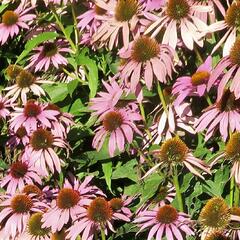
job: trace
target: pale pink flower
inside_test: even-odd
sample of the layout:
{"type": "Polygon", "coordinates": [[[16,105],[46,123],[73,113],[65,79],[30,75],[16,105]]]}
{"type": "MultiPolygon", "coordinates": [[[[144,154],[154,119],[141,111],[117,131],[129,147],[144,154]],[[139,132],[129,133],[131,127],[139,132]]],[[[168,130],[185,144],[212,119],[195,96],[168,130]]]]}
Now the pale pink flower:
{"type": "Polygon", "coordinates": [[[157,16],[157,20],[150,25],[145,32],[145,34],[149,34],[153,37],[157,36],[162,29],[164,32],[162,40],[162,44],[168,44],[174,49],[176,48],[178,40],[178,32],[181,33],[181,39],[186,47],[191,50],[193,50],[194,42],[198,44],[201,47],[203,47],[203,38],[206,33],[207,25],[197,17],[193,16],[195,11],[202,12],[207,12],[211,11],[211,7],[198,5],[193,5],[191,0],[184,0],[180,1],[176,0],[168,0],[162,10],[157,16]]]}
{"type": "Polygon", "coordinates": [[[35,183],[42,184],[41,178],[39,176],[39,169],[38,169],[33,166],[32,166],[30,162],[25,160],[18,160],[20,161],[13,162],[10,167],[8,171],[6,176],[1,179],[0,184],[1,187],[6,187],[7,185],[6,193],[15,194],[17,188],[20,192],[24,188],[25,184],[33,184],[35,183]]]}
{"type": "Polygon", "coordinates": [[[186,167],[190,172],[199,177],[203,179],[205,178],[194,168],[197,168],[209,174],[211,174],[210,169],[210,167],[203,161],[193,156],[192,152],[191,151],[183,141],[178,137],[173,137],[163,142],[159,149],[153,150],[152,153],[156,161],[156,165],[151,168],[143,177],[144,178],[156,171],[158,168],[162,169],[166,172],[167,170],[171,175],[173,166],[178,165],[182,165],[186,167]]]}
{"type": "Polygon", "coordinates": [[[20,145],[21,146],[26,146],[29,142],[29,137],[27,132],[25,128],[26,127],[20,126],[16,131],[16,132],[10,130],[10,134],[9,138],[10,137],[6,144],[8,145],[6,146],[11,146],[12,148],[16,147],[20,145]]]}
{"type": "Polygon", "coordinates": [[[6,10],[3,14],[1,18],[2,22],[0,24],[0,44],[2,45],[7,42],[8,38],[12,38],[19,33],[20,29],[24,28],[25,29],[29,29],[29,22],[33,20],[36,16],[35,14],[26,14],[26,13],[33,9],[31,8],[23,9],[21,3],[16,10],[6,10]]]}
{"type": "Polygon", "coordinates": [[[140,3],[141,1],[143,5],[145,10],[147,11],[158,10],[166,3],[166,0],[140,0],[140,3]]]}
{"type": "Polygon", "coordinates": [[[47,206],[45,203],[41,202],[36,198],[32,197],[35,195],[17,194],[15,195],[6,195],[4,196],[5,200],[2,202],[0,204],[2,210],[0,212],[0,223],[4,222],[4,226],[3,230],[5,235],[11,237],[13,238],[11,239],[16,239],[17,234],[20,234],[24,232],[27,226],[27,222],[33,212],[42,212],[47,206]]]}
{"type": "Polygon", "coordinates": [[[33,50],[37,52],[36,53],[30,57],[29,62],[30,62],[27,66],[27,68],[33,68],[35,72],[38,71],[43,70],[47,71],[52,64],[57,70],[61,65],[67,65],[68,61],[67,60],[61,53],[67,53],[71,51],[68,47],[64,47],[65,42],[62,40],[58,40],[54,42],[49,41],[44,43],[40,46],[33,50]]]}
{"type": "MultiPolygon", "coordinates": [[[[230,229],[228,231],[228,236],[235,240],[240,240],[240,233],[239,224],[239,220],[234,220],[234,219],[230,222],[229,227],[230,229]]],[[[230,213],[235,217],[240,218],[240,208],[237,206],[235,206],[230,209],[230,213]]]]}
{"type": "Polygon", "coordinates": [[[106,137],[109,137],[108,144],[109,153],[111,157],[113,157],[117,146],[120,152],[124,151],[125,146],[125,142],[131,143],[133,140],[133,135],[135,131],[139,136],[143,134],[139,131],[134,122],[141,120],[141,116],[135,111],[131,111],[130,109],[120,109],[118,110],[112,110],[101,116],[99,120],[102,121],[102,125],[98,127],[95,131],[96,133],[94,137],[92,145],[99,151],[103,144],[106,137]]]}
{"type": "Polygon", "coordinates": [[[236,40],[237,36],[237,32],[240,25],[239,24],[239,12],[240,2],[238,1],[233,1],[231,5],[228,8],[225,15],[224,16],[225,19],[221,21],[218,21],[210,25],[208,29],[209,32],[219,31],[224,29],[228,29],[227,30],[221,40],[217,42],[212,51],[213,54],[225,41],[225,43],[223,49],[223,57],[224,57],[230,54],[230,51],[236,40]]]}
{"type": "Polygon", "coordinates": [[[144,12],[140,3],[136,0],[118,0],[120,1],[112,0],[106,2],[103,0],[97,0],[96,5],[108,12],[104,15],[95,17],[100,20],[101,20],[101,24],[98,28],[97,32],[93,35],[93,42],[100,41],[100,47],[107,46],[111,51],[114,46],[119,48],[123,45],[125,49],[127,49],[130,41],[136,36],[139,35],[141,27],[142,27],[141,23],[140,18],[144,18],[144,12]]]}
{"type": "Polygon", "coordinates": [[[225,141],[229,135],[229,133],[233,133],[235,131],[240,131],[240,100],[235,97],[234,93],[227,89],[222,95],[222,96],[217,102],[210,106],[206,108],[200,118],[196,121],[195,126],[195,131],[200,132],[206,130],[205,139],[206,141],[212,137],[218,129],[224,141],[225,141]]]}
{"type": "Polygon", "coordinates": [[[67,149],[68,151],[68,146],[63,139],[60,138],[55,136],[49,131],[45,129],[41,128],[36,129],[38,130],[33,131],[30,137],[30,141],[29,145],[26,146],[24,155],[25,153],[26,157],[28,157],[33,165],[38,168],[42,170],[43,174],[47,176],[49,175],[47,168],[53,173],[57,172],[60,173],[61,171],[61,163],[65,162],[59,158],[56,152],[59,149],[67,149]]]}
{"type": "Polygon", "coordinates": [[[176,100],[174,100],[174,104],[178,105],[182,103],[185,99],[186,97],[191,96],[196,96],[201,97],[206,93],[208,80],[209,80],[212,70],[212,58],[213,57],[209,56],[202,65],[200,65],[195,73],[191,76],[185,76],[177,78],[176,81],[173,86],[172,93],[176,96],[177,96],[176,100]]]}
{"type": "Polygon", "coordinates": [[[177,240],[181,240],[185,239],[184,235],[194,235],[194,233],[191,226],[192,222],[189,216],[182,212],[178,212],[173,206],[169,205],[162,205],[159,207],[151,210],[140,212],[134,221],[134,223],[137,223],[140,228],[137,234],[147,228],[151,228],[150,229],[147,240],[151,240],[155,236],[155,240],[161,240],[165,236],[167,240],[172,240],[176,238],[177,240]]]}
{"type": "Polygon", "coordinates": [[[118,218],[119,216],[118,214],[116,217],[116,213],[112,211],[112,210],[109,204],[105,199],[101,197],[98,197],[91,201],[91,203],[85,208],[78,209],[82,212],[78,215],[78,218],[67,231],[69,232],[67,236],[70,240],[75,240],[78,235],[81,235],[81,239],[83,240],[87,240],[87,239],[91,240],[94,238],[94,234],[98,234],[96,233],[100,231],[100,228],[103,228],[106,236],[108,227],[112,232],[115,232],[113,228],[112,223],[113,217],[118,218]]]}
{"type": "Polygon", "coordinates": [[[1,94],[0,97],[0,118],[6,119],[6,117],[10,115],[10,110],[9,112],[8,108],[12,107],[11,100],[12,99],[7,99],[7,98],[2,96],[1,94]]]}
{"type": "Polygon", "coordinates": [[[154,78],[163,83],[167,83],[167,77],[172,78],[173,64],[173,49],[166,45],[160,44],[153,38],[146,36],[141,36],[130,43],[127,50],[122,49],[119,53],[120,57],[123,58],[125,63],[120,67],[120,77],[126,81],[130,81],[130,88],[132,92],[134,92],[141,78],[143,78],[148,89],[151,89],[154,78]]]}
{"type": "Polygon", "coordinates": [[[63,5],[63,6],[70,2],[71,3],[72,3],[77,0],[44,0],[44,1],[47,7],[49,4],[62,5],[63,5]]]}
{"type": "Polygon", "coordinates": [[[104,195],[97,187],[89,185],[89,184],[93,177],[86,177],[82,184],[75,178],[73,186],[66,180],[62,189],[58,193],[56,200],[53,201],[50,208],[43,216],[42,220],[43,224],[43,227],[51,228],[52,232],[54,233],[61,230],[66,223],[71,222],[77,219],[77,215],[81,213],[81,207],[85,206],[90,204],[93,199],[98,195],[104,195]]]}
{"type": "Polygon", "coordinates": [[[27,132],[30,133],[31,130],[35,130],[39,127],[47,127],[51,128],[51,121],[57,121],[56,117],[59,113],[58,111],[52,110],[45,110],[46,106],[43,105],[33,100],[29,100],[24,106],[24,108],[14,107],[15,112],[11,113],[10,126],[10,128],[14,130],[15,133],[19,128],[19,127],[24,126],[27,132]]]}
{"type": "Polygon", "coordinates": [[[217,100],[219,101],[223,94],[224,90],[226,86],[230,86],[230,91],[234,93],[237,99],[240,98],[240,87],[238,79],[239,79],[240,75],[240,58],[239,54],[240,48],[240,38],[238,38],[235,42],[231,48],[229,55],[223,57],[217,65],[213,70],[208,82],[208,88],[207,86],[208,91],[216,82],[219,82],[218,87],[218,91],[217,100]],[[220,81],[218,80],[221,79],[220,81]]]}

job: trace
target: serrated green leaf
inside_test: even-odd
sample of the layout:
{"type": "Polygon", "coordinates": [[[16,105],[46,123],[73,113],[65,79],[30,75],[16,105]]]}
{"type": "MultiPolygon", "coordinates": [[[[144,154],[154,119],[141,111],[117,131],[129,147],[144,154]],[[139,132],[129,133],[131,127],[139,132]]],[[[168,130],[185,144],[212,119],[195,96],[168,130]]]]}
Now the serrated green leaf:
{"type": "Polygon", "coordinates": [[[67,83],[58,83],[57,85],[53,84],[55,85],[51,84],[52,85],[46,84],[42,85],[43,88],[47,93],[50,97],[52,102],[55,103],[61,101],[65,99],[69,93],[68,90],[67,83]]]}

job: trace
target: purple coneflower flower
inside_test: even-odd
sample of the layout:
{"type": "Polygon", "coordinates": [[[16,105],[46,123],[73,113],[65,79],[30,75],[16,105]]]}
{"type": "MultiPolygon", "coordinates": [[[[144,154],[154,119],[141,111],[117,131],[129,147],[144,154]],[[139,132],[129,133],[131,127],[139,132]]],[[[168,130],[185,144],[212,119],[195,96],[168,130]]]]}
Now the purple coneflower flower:
{"type": "Polygon", "coordinates": [[[183,240],[185,235],[195,235],[191,227],[191,222],[190,217],[186,214],[182,212],[178,212],[173,206],[169,205],[163,205],[158,208],[151,210],[140,212],[134,222],[138,224],[140,228],[139,232],[137,234],[143,230],[150,227],[152,228],[149,232],[147,240],[151,240],[155,236],[157,240],[161,240],[165,235],[167,240],[172,240],[174,239],[183,240]]]}
{"type": "MultiPolygon", "coordinates": [[[[240,240],[240,222],[238,221],[231,220],[230,225],[229,224],[230,230],[227,232],[230,234],[228,234],[231,238],[232,239],[236,240],[240,240]]],[[[231,215],[235,216],[240,217],[240,207],[232,207],[230,210],[231,215]]]]}
{"type": "Polygon", "coordinates": [[[21,192],[26,184],[33,184],[35,183],[42,184],[41,178],[39,176],[39,170],[31,165],[28,161],[19,160],[11,164],[10,168],[8,172],[7,176],[3,177],[0,182],[0,186],[3,187],[7,186],[6,194],[7,193],[14,194],[18,188],[21,192]]]}
{"type": "Polygon", "coordinates": [[[3,97],[1,94],[0,96],[0,118],[6,119],[7,116],[10,115],[10,110],[9,112],[8,108],[12,107],[11,100],[6,98],[7,97],[3,97]]]}
{"type": "Polygon", "coordinates": [[[103,144],[106,137],[109,137],[109,141],[108,146],[110,156],[113,157],[116,147],[117,146],[120,152],[124,151],[126,139],[129,144],[133,141],[133,135],[135,131],[138,135],[142,135],[142,134],[135,125],[134,121],[141,121],[141,116],[136,112],[134,112],[128,109],[120,109],[118,110],[113,110],[108,112],[100,117],[101,122],[102,120],[102,125],[95,129],[96,133],[94,137],[92,145],[99,151],[103,144]]]}
{"type": "Polygon", "coordinates": [[[124,49],[120,50],[120,57],[124,59],[125,63],[120,67],[120,77],[124,79],[125,81],[130,80],[130,88],[133,93],[136,89],[137,85],[142,76],[144,80],[148,89],[152,88],[153,79],[156,77],[157,80],[163,83],[167,83],[167,76],[171,78],[172,74],[173,66],[173,50],[167,45],[160,44],[153,38],[146,36],[141,36],[129,44],[129,48],[125,51],[124,49]]]}
{"type": "Polygon", "coordinates": [[[46,72],[52,64],[57,70],[59,67],[59,65],[67,65],[67,59],[60,54],[63,53],[72,51],[68,48],[62,46],[66,43],[62,40],[58,40],[54,42],[46,42],[42,45],[40,46],[35,49],[36,53],[30,57],[29,62],[30,62],[27,67],[28,68],[34,68],[35,73],[37,71],[43,70],[43,68],[46,72]]]}
{"type": "Polygon", "coordinates": [[[86,177],[82,184],[76,179],[74,179],[74,183],[73,187],[68,181],[65,181],[63,188],[58,192],[56,200],[52,201],[51,207],[43,216],[42,220],[43,224],[43,227],[51,228],[52,232],[54,233],[61,230],[65,224],[66,224],[70,221],[76,220],[78,214],[80,214],[83,206],[89,205],[92,200],[97,195],[104,195],[97,187],[89,185],[89,184],[93,177],[86,177]]]}
{"type": "Polygon", "coordinates": [[[222,94],[222,98],[212,105],[206,108],[201,116],[195,123],[195,131],[198,132],[205,131],[203,130],[207,129],[205,136],[206,141],[212,137],[215,131],[219,130],[222,137],[225,142],[231,131],[232,134],[235,130],[240,131],[240,99],[236,99],[235,94],[228,89],[222,94]]]}
{"type": "Polygon", "coordinates": [[[158,10],[165,4],[166,0],[140,0],[140,3],[141,1],[143,5],[145,10],[147,11],[158,10]]]}
{"type": "Polygon", "coordinates": [[[176,79],[176,81],[173,86],[172,93],[177,96],[176,101],[175,99],[174,104],[178,105],[182,103],[188,95],[189,96],[197,96],[202,97],[205,93],[207,88],[207,84],[212,70],[212,60],[211,56],[209,56],[202,65],[199,66],[197,70],[191,77],[189,76],[180,77],[176,79]]]}
{"type": "Polygon", "coordinates": [[[20,4],[16,10],[8,10],[4,12],[1,18],[2,22],[0,24],[0,44],[2,45],[7,42],[7,41],[9,37],[13,38],[14,36],[18,34],[21,28],[29,29],[29,22],[33,20],[36,16],[35,14],[25,14],[28,12],[33,9],[32,8],[28,8],[24,10],[22,5],[20,4]]]}
{"type": "Polygon", "coordinates": [[[13,148],[16,147],[20,145],[21,146],[26,146],[29,142],[29,137],[27,132],[25,128],[26,127],[20,126],[17,130],[16,132],[10,130],[10,134],[9,138],[10,137],[8,141],[7,140],[7,145],[13,148]]]}
{"type": "Polygon", "coordinates": [[[178,29],[181,34],[181,38],[183,42],[188,49],[193,50],[194,42],[198,44],[201,48],[203,45],[203,41],[202,39],[205,34],[207,27],[207,25],[193,14],[195,11],[202,12],[207,12],[211,10],[211,7],[198,5],[193,5],[191,0],[168,0],[166,4],[162,9],[162,10],[157,17],[158,19],[147,28],[145,34],[151,33],[151,36],[154,37],[162,30],[164,29],[164,32],[162,42],[164,44],[169,44],[175,50],[178,40],[178,29]]]}
{"type": "Polygon", "coordinates": [[[24,126],[27,132],[30,133],[31,130],[35,130],[39,127],[41,126],[43,127],[47,127],[51,128],[51,121],[57,121],[56,117],[59,113],[58,111],[52,110],[45,110],[46,106],[43,105],[39,103],[34,100],[28,100],[24,106],[24,108],[21,108],[15,107],[15,112],[11,113],[12,118],[10,120],[10,128],[14,130],[15,133],[19,128],[19,127],[24,126]]]}

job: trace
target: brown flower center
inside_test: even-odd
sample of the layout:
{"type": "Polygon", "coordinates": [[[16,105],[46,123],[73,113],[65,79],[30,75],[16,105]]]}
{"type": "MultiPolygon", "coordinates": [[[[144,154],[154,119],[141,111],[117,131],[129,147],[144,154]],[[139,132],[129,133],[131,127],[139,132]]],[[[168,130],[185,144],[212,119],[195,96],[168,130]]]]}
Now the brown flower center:
{"type": "Polygon", "coordinates": [[[230,91],[228,88],[223,94],[222,98],[220,100],[216,105],[221,112],[226,111],[230,111],[235,110],[240,108],[240,99],[235,99],[235,97],[234,93],[230,92],[230,91]]]}
{"type": "Polygon", "coordinates": [[[237,65],[240,66],[240,38],[237,38],[237,39],[233,45],[230,51],[230,53],[229,57],[232,63],[237,65]]]}
{"type": "Polygon", "coordinates": [[[56,44],[51,42],[48,42],[43,45],[43,49],[42,51],[44,56],[48,57],[52,57],[53,56],[58,52],[58,48],[56,44]]]}
{"type": "Polygon", "coordinates": [[[15,196],[11,201],[11,207],[15,213],[17,213],[21,214],[29,212],[33,205],[33,203],[30,197],[24,194],[19,194],[15,196]]]}
{"type": "Polygon", "coordinates": [[[26,70],[22,70],[17,76],[16,78],[16,82],[18,86],[18,87],[23,88],[29,87],[34,83],[36,79],[35,78],[30,72],[26,70]]]}
{"type": "Polygon", "coordinates": [[[160,48],[158,42],[153,38],[151,38],[147,36],[140,36],[134,43],[132,49],[131,55],[133,60],[134,60],[137,62],[145,62],[155,57],[157,57],[160,51],[160,48]]]}
{"type": "Polygon", "coordinates": [[[48,110],[54,110],[60,112],[60,108],[55,104],[49,103],[45,109],[48,110]]]}
{"type": "Polygon", "coordinates": [[[177,162],[175,163],[183,162],[186,158],[186,156],[189,150],[185,143],[178,137],[174,137],[165,141],[161,146],[160,150],[159,155],[160,160],[166,163],[177,162]]]}
{"type": "Polygon", "coordinates": [[[114,198],[109,201],[110,207],[114,210],[112,211],[117,211],[121,209],[123,206],[123,202],[121,198],[114,198]]]}
{"type": "Polygon", "coordinates": [[[225,16],[225,20],[229,27],[237,27],[237,29],[240,25],[240,2],[238,1],[233,3],[232,3],[230,7],[228,9],[225,16]]]}
{"type": "Polygon", "coordinates": [[[17,15],[14,11],[10,10],[7,10],[2,16],[2,23],[7,26],[11,26],[17,23],[18,21],[18,13],[17,15]]]}
{"type": "Polygon", "coordinates": [[[26,185],[23,189],[22,192],[26,194],[27,195],[32,194],[36,194],[39,198],[42,194],[42,192],[40,188],[39,189],[36,185],[28,184],[30,185],[26,185]]]}
{"type": "Polygon", "coordinates": [[[15,80],[15,79],[18,75],[23,69],[23,68],[17,65],[9,65],[6,70],[6,73],[9,78],[13,80],[15,80]]]}
{"type": "Polygon", "coordinates": [[[42,228],[42,224],[44,224],[41,222],[43,214],[38,212],[39,213],[34,213],[29,219],[27,227],[27,230],[30,235],[37,238],[38,237],[43,237],[48,235],[50,231],[50,229],[48,228],[42,228]]]}
{"type": "Polygon", "coordinates": [[[24,177],[28,170],[28,165],[26,163],[18,161],[18,162],[13,163],[10,168],[10,173],[13,178],[18,178],[16,179],[22,178],[24,177]]]}
{"type": "Polygon", "coordinates": [[[92,201],[87,210],[87,214],[89,219],[95,222],[100,223],[104,223],[109,220],[111,219],[112,215],[112,210],[109,205],[107,201],[103,198],[102,197],[98,197],[92,201]]]}
{"type": "Polygon", "coordinates": [[[41,107],[32,100],[30,100],[25,104],[24,109],[24,115],[27,117],[34,117],[38,116],[41,112],[41,107]]]}
{"type": "Polygon", "coordinates": [[[103,121],[103,125],[105,129],[105,130],[110,132],[114,131],[118,128],[123,124],[123,117],[121,113],[117,111],[110,111],[112,112],[108,112],[104,117],[103,121]]]}
{"type": "Polygon", "coordinates": [[[70,188],[64,188],[62,189],[61,189],[58,195],[57,200],[57,206],[62,209],[68,209],[74,207],[78,203],[80,199],[80,195],[79,192],[70,188]]]}
{"type": "Polygon", "coordinates": [[[45,149],[52,147],[52,146],[54,139],[52,133],[50,131],[43,129],[37,129],[37,130],[33,132],[31,137],[30,138],[30,143],[34,150],[38,150],[45,149]]]}
{"type": "Polygon", "coordinates": [[[190,6],[187,0],[169,0],[167,5],[167,9],[166,12],[169,17],[175,20],[180,20],[188,16],[190,10],[190,6]]]}
{"type": "Polygon", "coordinates": [[[52,233],[51,240],[66,240],[66,237],[67,235],[64,229],[62,229],[62,230],[53,234],[52,233]]]}
{"type": "Polygon", "coordinates": [[[238,132],[234,132],[236,133],[233,133],[226,145],[225,148],[226,158],[230,160],[236,159],[240,159],[240,133],[238,132]]]}
{"type": "Polygon", "coordinates": [[[22,126],[18,128],[16,132],[17,137],[19,137],[21,139],[25,136],[27,135],[27,131],[26,131],[25,127],[22,126]]]}
{"type": "Polygon", "coordinates": [[[209,234],[208,234],[205,239],[206,240],[229,240],[231,239],[227,237],[224,233],[220,232],[214,232],[209,234]]]}
{"type": "Polygon", "coordinates": [[[192,76],[191,81],[194,86],[197,86],[205,83],[209,80],[210,74],[209,72],[205,71],[199,71],[195,73],[192,76]]]}
{"type": "Polygon", "coordinates": [[[172,223],[177,220],[178,216],[177,210],[173,207],[170,205],[165,205],[161,207],[160,207],[157,213],[156,217],[157,221],[164,224],[168,224],[172,223]]]}
{"type": "Polygon", "coordinates": [[[94,8],[95,13],[100,16],[104,15],[107,11],[106,10],[102,8],[97,5],[95,5],[94,8]]]}
{"type": "Polygon", "coordinates": [[[133,16],[137,14],[138,10],[138,1],[136,0],[118,0],[117,3],[115,10],[115,19],[120,22],[128,21],[132,19],[133,16]]]}
{"type": "Polygon", "coordinates": [[[203,227],[206,227],[218,229],[223,229],[229,224],[230,218],[230,210],[224,200],[220,197],[213,197],[212,199],[208,200],[206,204],[202,209],[200,214],[199,219],[203,227]]]}

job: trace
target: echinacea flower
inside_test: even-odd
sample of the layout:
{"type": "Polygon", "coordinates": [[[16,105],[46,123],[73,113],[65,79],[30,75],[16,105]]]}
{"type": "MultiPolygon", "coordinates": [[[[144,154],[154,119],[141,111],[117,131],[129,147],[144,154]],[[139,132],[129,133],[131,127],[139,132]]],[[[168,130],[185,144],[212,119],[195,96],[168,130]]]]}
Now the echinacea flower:
{"type": "Polygon", "coordinates": [[[162,168],[172,169],[172,167],[176,164],[184,165],[190,172],[203,179],[205,178],[195,169],[195,167],[200,169],[209,174],[211,174],[209,166],[201,160],[193,156],[193,155],[190,150],[184,142],[178,137],[174,137],[167,140],[161,145],[159,149],[153,150],[153,154],[158,163],[147,172],[144,176],[145,177],[154,172],[157,168],[161,167],[162,168]]]}
{"type": "Polygon", "coordinates": [[[217,101],[221,98],[224,91],[225,87],[229,86],[230,91],[234,93],[237,99],[240,98],[240,87],[238,79],[239,79],[240,75],[240,53],[239,55],[240,47],[240,38],[238,38],[234,43],[232,47],[231,48],[229,55],[223,57],[217,65],[213,70],[208,82],[208,85],[207,90],[209,90],[218,80],[220,76],[220,80],[221,79],[218,85],[218,92],[217,101]]]}
{"type": "Polygon", "coordinates": [[[145,82],[148,89],[152,88],[154,78],[163,83],[167,83],[167,77],[172,78],[173,62],[173,49],[168,46],[169,45],[160,44],[153,38],[146,36],[140,36],[130,43],[127,50],[122,49],[119,54],[121,58],[123,58],[125,63],[120,67],[120,77],[126,81],[130,81],[130,88],[132,92],[134,92],[141,78],[143,78],[145,82]]]}
{"type": "Polygon", "coordinates": [[[27,222],[31,215],[31,213],[38,212],[42,212],[47,206],[46,204],[42,202],[30,195],[22,194],[17,194],[15,195],[6,195],[4,196],[5,200],[4,201],[0,203],[1,208],[0,215],[0,223],[4,222],[4,230],[5,234],[6,234],[14,239],[15,239],[16,235],[19,234],[23,233],[27,226],[27,222]]]}
{"type": "Polygon", "coordinates": [[[236,129],[236,131],[240,131],[240,100],[235,97],[234,93],[227,89],[223,94],[220,100],[208,107],[202,112],[204,112],[201,116],[195,123],[195,131],[198,132],[205,131],[203,130],[207,129],[205,136],[206,141],[211,138],[218,129],[220,133],[225,142],[230,133],[233,133],[236,129]]]}
{"type": "Polygon", "coordinates": [[[105,233],[107,233],[107,229],[108,227],[111,231],[115,232],[112,225],[112,218],[115,214],[112,210],[109,204],[105,199],[101,197],[98,197],[91,201],[91,203],[86,207],[88,208],[84,208],[78,209],[82,211],[81,212],[78,217],[78,218],[67,231],[69,232],[67,236],[70,240],[75,240],[77,236],[81,234],[81,238],[84,240],[85,239],[93,239],[94,235],[98,232],[99,232],[101,228],[103,229],[105,233]]]}
{"type": "Polygon", "coordinates": [[[33,20],[36,16],[35,14],[28,14],[26,13],[33,9],[31,8],[22,9],[23,6],[20,4],[16,10],[7,10],[2,14],[1,18],[2,22],[0,24],[0,44],[2,45],[6,43],[9,37],[12,38],[19,33],[20,29],[24,28],[25,29],[29,29],[29,22],[33,20]]]}
{"type": "Polygon", "coordinates": [[[100,41],[100,47],[106,45],[111,51],[114,46],[118,48],[122,46],[122,42],[125,49],[127,49],[130,41],[135,36],[139,33],[141,27],[141,23],[140,18],[144,16],[144,12],[142,8],[140,3],[136,0],[118,0],[120,1],[111,0],[107,2],[103,0],[98,0],[94,3],[102,9],[107,10],[106,14],[102,16],[98,16],[102,23],[98,28],[97,32],[93,35],[93,42],[100,41]]]}
{"type": "Polygon", "coordinates": [[[145,10],[147,11],[158,10],[165,4],[166,0],[141,0],[141,1],[143,5],[145,10]]]}
{"type": "Polygon", "coordinates": [[[240,132],[234,132],[230,137],[230,138],[226,144],[225,148],[223,151],[216,155],[211,164],[211,166],[212,166],[218,162],[220,160],[224,160],[228,161],[232,164],[231,173],[231,177],[234,177],[237,184],[240,184],[240,153],[239,149],[240,145],[240,132]]]}
{"type": "Polygon", "coordinates": [[[43,174],[47,176],[49,175],[48,173],[47,166],[49,169],[53,174],[56,170],[59,174],[61,170],[61,164],[64,161],[60,159],[56,152],[58,148],[67,149],[68,149],[68,147],[64,140],[59,137],[54,136],[51,132],[51,131],[41,128],[36,129],[38,130],[33,131],[30,137],[30,140],[29,145],[26,146],[24,154],[28,157],[33,165],[42,170],[43,174]]]}
{"type": "Polygon", "coordinates": [[[0,184],[1,188],[7,186],[6,193],[14,194],[16,191],[16,189],[19,189],[20,191],[24,188],[25,184],[31,184],[36,183],[40,184],[42,183],[41,179],[39,175],[39,170],[31,165],[28,161],[24,160],[18,160],[20,161],[13,162],[11,165],[7,175],[1,179],[0,184]]]}
{"type": "MultiPolygon", "coordinates": [[[[229,233],[229,236],[231,236],[231,239],[238,240],[240,240],[240,222],[238,221],[233,220],[231,221],[230,221],[228,233],[229,233]]],[[[231,215],[235,216],[240,217],[240,207],[233,207],[229,209],[231,210],[230,211],[231,215]]]]}
{"type": "MultiPolygon", "coordinates": [[[[7,91],[6,97],[8,97],[12,96],[11,98],[11,102],[13,102],[20,96],[23,103],[24,105],[27,101],[27,94],[30,92],[37,96],[41,96],[41,95],[45,96],[44,90],[37,84],[42,83],[52,83],[49,81],[41,80],[32,75],[29,71],[22,69],[17,75],[14,79],[10,79],[15,81],[16,83],[9,87],[7,87],[3,90],[7,91]]],[[[15,66],[11,64],[8,68],[8,74],[10,71],[14,71],[15,66]]],[[[13,75],[15,74],[10,74],[13,75]]]]}
{"type": "Polygon", "coordinates": [[[173,206],[169,205],[161,205],[160,207],[152,210],[144,211],[140,212],[134,221],[134,223],[137,223],[140,228],[137,234],[147,228],[151,228],[150,229],[147,240],[151,240],[155,236],[156,240],[161,240],[165,236],[167,240],[172,240],[174,239],[183,240],[185,235],[195,235],[191,227],[191,222],[190,217],[186,214],[182,212],[178,212],[173,206]]]}
{"type": "Polygon", "coordinates": [[[99,151],[103,144],[106,137],[109,137],[108,146],[109,153],[112,158],[116,149],[116,145],[120,152],[124,151],[126,139],[129,144],[133,141],[133,135],[135,131],[138,135],[143,135],[136,126],[134,122],[141,120],[141,116],[136,112],[132,111],[128,109],[120,109],[118,110],[112,110],[101,116],[100,120],[102,121],[102,125],[95,129],[96,133],[94,137],[92,145],[99,151]]]}
{"type": "Polygon", "coordinates": [[[7,97],[3,97],[1,94],[0,96],[0,118],[6,119],[6,117],[10,115],[10,112],[8,108],[13,107],[11,103],[11,100],[6,98],[7,97]]]}
{"type": "Polygon", "coordinates": [[[70,221],[72,222],[77,219],[77,215],[81,213],[81,207],[86,206],[84,205],[89,205],[93,198],[100,194],[100,195],[104,195],[97,187],[89,185],[89,184],[93,177],[86,177],[84,181],[81,183],[75,178],[73,187],[68,181],[65,181],[63,188],[58,192],[57,197],[51,204],[51,206],[46,213],[45,212],[42,219],[43,227],[51,228],[52,232],[54,233],[61,230],[65,224],[66,224],[70,221]]]}
{"type": "Polygon", "coordinates": [[[19,127],[24,126],[27,132],[30,133],[30,131],[35,130],[39,127],[41,126],[43,127],[47,127],[51,128],[51,121],[57,121],[56,117],[59,113],[58,111],[52,110],[45,110],[46,106],[41,104],[34,100],[28,100],[24,106],[24,108],[15,107],[14,110],[16,111],[11,114],[12,118],[10,120],[10,128],[14,130],[15,133],[19,128],[19,127]]]}
{"type": "Polygon", "coordinates": [[[42,224],[43,213],[39,212],[32,214],[28,220],[26,229],[25,230],[19,237],[19,240],[23,239],[26,240],[51,240],[51,233],[50,228],[46,228],[42,227],[43,223],[42,224]]]}
{"type": "Polygon", "coordinates": [[[10,129],[10,133],[9,137],[10,137],[6,144],[8,145],[6,146],[9,146],[13,148],[19,146],[26,146],[29,142],[29,136],[25,128],[26,127],[21,126],[15,131],[17,132],[15,132],[11,130],[10,129]]]}
{"type": "Polygon", "coordinates": [[[189,96],[197,96],[201,97],[206,93],[207,85],[209,79],[211,74],[212,68],[212,58],[213,57],[209,56],[202,65],[200,65],[195,73],[191,76],[185,76],[177,78],[176,81],[173,86],[172,93],[177,96],[176,100],[174,100],[174,104],[178,105],[182,103],[188,95],[189,96]]]}
{"type": "Polygon", "coordinates": [[[64,48],[65,42],[61,40],[56,40],[58,41],[52,42],[49,41],[44,43],[40,46],[33,50],[37,52],[31,56],[29,60],[30,63],[27,66],[27,68],[34,69],[35,72],[39,71],[44,69],[46,72],[49,68],[49,67],[53,65],[57,70],[61,65],[67,65],[68,61],[67,60],[61,53],[64,53],[72,51],[69,48],[65,47],[64,48]]]}
{"type": "Polygon", "coordinates": [[[178,40],[178,32],[181,33],[181,39],[186,47],[191,50],[193,50],[194,42],[196,43],[201,47],[203,47],[203,36],[205,35],[204,30],[206,33],[207,25],[203,22],[199,18],[195,17],[193,13],[197,11],[201,13],[202,12],[207,12],[212,9],[208,6],[194,5],[191,0],[168,0],[160,13],[156,17],[158,18],[146,29],[145,34],[151,33],[151,36],[154,37],[162,30],[164,31],[162,42],[164,44],[168,44],[174,49],[176,48],[178,40]]]}

